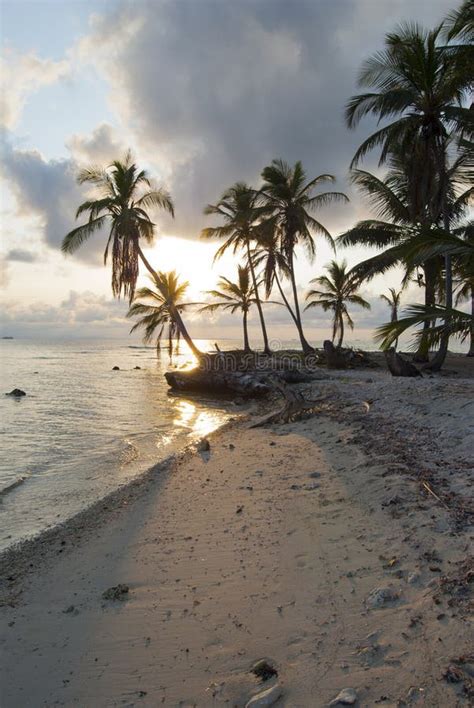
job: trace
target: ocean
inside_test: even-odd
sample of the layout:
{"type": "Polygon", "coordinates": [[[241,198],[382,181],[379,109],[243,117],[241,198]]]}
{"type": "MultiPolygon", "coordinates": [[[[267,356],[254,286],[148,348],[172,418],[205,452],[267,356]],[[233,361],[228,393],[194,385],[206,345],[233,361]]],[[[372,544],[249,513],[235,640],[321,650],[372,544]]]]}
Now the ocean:
{"type": "MultiPolygon", "coordinates": [[[[169,352],[163,349],[158,359],[154,347],[135,346],[128,343],[86,341],[56,342],[16,340],[0,340],[0,437],[2,453],[0,465],[0,550],[22,539],[33,536],[65,520],[183,447],[213,430],[230,417],[229,405],[203,397],[184,398],[170,395],[163,373],[170,367],[169,352]],[[3,394],[19,387],[27,393],[26,397],[14,398],[3,394]],[[111,370],[119,365],[120,371],[111,370]]],[[[184,344],[180,354],[173,357],[172,366],[189,366],[193,360],[184,344]]],[[[198,342],[205,349],[207,343],[198,342]]]]}

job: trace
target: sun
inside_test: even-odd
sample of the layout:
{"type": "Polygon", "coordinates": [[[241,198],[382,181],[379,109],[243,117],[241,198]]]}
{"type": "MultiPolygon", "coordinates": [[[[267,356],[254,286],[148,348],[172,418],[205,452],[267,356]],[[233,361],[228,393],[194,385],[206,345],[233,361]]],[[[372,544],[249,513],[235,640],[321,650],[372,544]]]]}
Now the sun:
{"type": "Polygon", "coordinates": [[[218,246],[217,241],[212,243],[170,236],[163,236],[158,239],[152,248],[146,251],[151,263],[157,270],[164,271],[176,270],[182,280],[188,280],[190,284],[188,292],[188,298],[202,300],[205,292],[216,287],[219,276],[233,277],[233,271],[237,269],[238,258],[231,253],[226,254],[214,264],[213,259],[218,246]]]}

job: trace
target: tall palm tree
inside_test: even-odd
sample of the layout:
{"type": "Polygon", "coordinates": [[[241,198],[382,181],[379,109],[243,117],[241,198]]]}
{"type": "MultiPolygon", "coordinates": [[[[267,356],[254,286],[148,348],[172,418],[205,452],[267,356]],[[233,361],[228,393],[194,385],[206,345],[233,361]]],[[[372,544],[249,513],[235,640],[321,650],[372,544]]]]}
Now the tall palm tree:
{"type": "MultiPolygon", "coordinates": [[[[104,263],[106,265],[110,249],[112,257],[112,291],[115,297],[128,296],[130,304],[134,297],[139,270],[140,259],[159,287],[161,282],[159,275],[153,268],[143,253],[140,242],[144,242],[148,245],[153,244],[155,227],[146,210],[152,207],[159,207],[174,216],[174,209],[171,197],[166,190],[154,188],[146,171],[139,169],[128,152],[123,161],[115,161],[106,168],[90,167],[80,171],[77,179],[78,183],[91,185],[95,191],[94,198],[84,201],[77,210],[76,218],[88,212],[89,216],[88,221],[69,232],[62,241],[62,251],[67,254],[73,253],[95,233],[107,227],[108,233],[104,255],[104,263]]],[[[180,331],[190,348],[197,357],[201,355],[188,333],[178,310],[173,310],[173,316],[180,331]]]]}
{"type": "Polygon", "coordinates": [[[143,341],[148,344],[155,336],[157,351],[161,346],[161,341],[167,327],[167,333],[170,356],[172,351],[172,343],[175,338],[179,344],[181,333],[173,313],[177,310],[181,313],[195,303],[183,303],[182,299],[189,285],[189,281],[179,282],[179,277],[174,270],[170,272],[160,272],[156,274],[156,278],[150,278],[156,289],[145,287],[140,288],[135,294],[135,299],[127,314],[127,318],[139,318],[130,331],[131,333],[139,329],[144,329],[143,341]]]}
{"type": "Polygon", "coordinates": [[[341,348],[344,336],[344,319],[352,330],[354,325],[347,308],[347,304],[355,304],[370,310],[370,304],[358,294],[359,282],[347,269],[346,260],[339,264],[333,259],[326,267],[329,275],[324,275],[309,281],[318,285],[322,289],[311,289],[306,296],[308,303],[305,309],[316,307],[322,307],[324,311],[333,311],[333,321],[332,342],[339,335],[337,346],[341,348]]]}
{"type": "Polygon", "coordinates": [[[263,184],[261,192],[265,205],[272,214],[271,218],[280,237],[280,249],[285,257],[293,294],[295,322],[297,327],[303,351],[307,352],[313,350],[304,335],[295,276],[295,249],[300,242],[305,248],[311,260],[315,255],[315,246],[313,233],[323,235],[334,249],[334,243],[331,235],[325,226],[311,215],[318,209],[329,204],[348,201],[347,195],[339,192],[323,192],[315,195],[315,191],[321,184],[334,181],[334,177],[326,173],[308,181],[302,163],[298,160],[293,167],[279,158],[274,161],[262,171],[263,184]]]}
{"type": "MultiPolygon", "coordinates": [[[[381,147],[380,164],[384,163],[393,149],[401,150],[407,155],[414,149],[425,157],[418,161],[419,171],[415,178],[424,187],[424,203],[432,202],[430,173],[435,168],[437,175],[438,199],[440,203],[444,229],[449,232],[447,165],[449,136],[472,138],[474,123],[473,112],[461,105],[467,97],[473,74],[466,63],[453,61],[440,42],[441,25],[428,32],[414,24],[401,25],[395,32],[386,35],[384,50],[378,52],[366,61],[359,74],[359,85],[373,90],[352,97],[345,108],[348,127],[354,128],[365,115],[374,114],[379,120],[396,119],[380,128],[362,143],[352,161],[352,168],[372,149],[381,147]]],[[[445,256],[446,312],[452,308],[452,284],[450,255],[445,256]]],[[[435,370],[441,367],[446,354],[449,340],[445,339],[431,365],[435,370]]]]}
{"type": "Polygon", "coordinates": [[[248,267],[253,285],[253,291],[261,325],[265,354],[270,352],[268,338],[251,249],[251,245],[257,238],[260,219],[265,210],[259,203],[259,196],[257,192],[243,182],[238,182],[224,192],[218,203],[214,205],[208,204],[203,212],[208,215],[217,215],[224,221],[223,225],[203,229],[201,233],[203,238],[211,238],[226,239],[216,253],[215,259],[220,258],[230,247],[235,254],[240,249],[244,250],[246,254],[248,267]]]}
{"type": "MultiPolygon", "coordinates": [[[[390,309],[391,313],[391,317],[390,321],[393,323],[398,321],[398,311],[400,303],[402,291],[396,291],[395,288],[389,288],[389,295],[381,294],[379,298],[386,302],[390,309]]],[[[396,349],[399,340],[395,340],[394,345],[396,349]]]]}
{"type": "Polygon", "coordinates": [[[248,315],[251,305],[257,302],[253,285],[251,283],[250,274],[248,266],[242,266],[238,265],[238,278],[237,282],[233,282],[226,278],[221,276],[218,283],[218,289],[207,291],[208,294],[218,299],[218,301],[206,305],[199,310],[202,312],[213,312],[219,309],[228,310],[232,313],[240,310],[243,314],[243,324],[244,346],[245,353],[250,351],[248,332],[248,315]]]}
{"type": "MultiPolygon", "coordinates": [[[[369,279],[400,263],[406,270],[404,285],[408,282],[413,270],[407,266],[404,256],[405,248],[417,241],[422,233],[432,234],[432,230],[439,227],[442,222],[441,206],[436,198],[426,203],[423,187],[416,178],[419,168],[416,163],[420,158],[415,149],[409,157],[398,151],[390,155],[388,172],[384,178],[380,178],[367,171],[356,169],[351,170],[351,180],[368,199],[377,218],[358,222],[355,226],[339,236],[338,243],[345,246],[362,245],[385,249],[381,253],[358,264],[353,270],[362,279],[369,279]]],[[[455,225],[461,220],[474,191],[471,186],[473,177],[472,160],[464,150],[448,167],[450,224],[455,225]]],[[[434,305],[437,291],[442,292],[442,267],[443,259],[439,254],[420,263],[424,273],[425,305],[434,305]]],[[[428,343],[421,339],[420,349],[415,356],[417,361],[428,361],[428,343]]],[[[433,182],[429,193],[437,195],[435,170],[428,177],[433,182]]],[[[426,329],[430,323],[425,322],[426,329]]]]}

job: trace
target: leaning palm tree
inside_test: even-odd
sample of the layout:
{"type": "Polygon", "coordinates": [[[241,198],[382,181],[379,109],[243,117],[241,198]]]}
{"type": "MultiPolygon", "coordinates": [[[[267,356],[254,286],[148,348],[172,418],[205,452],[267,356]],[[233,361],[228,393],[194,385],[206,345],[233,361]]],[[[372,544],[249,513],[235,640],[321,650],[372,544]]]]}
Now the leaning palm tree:
{"type": "Polygon", "coordinates": [[[205,214],[218,216],[224,221],[223,225],[203,229],[200,235],[204,238],[211,238],[226,239],[216,253],[215,259],[220,258],[230,247],[234,253],[241,249],[245,251],[247,259],[247,263],[253,286],[253,291],[258,311],[262,332],[265,353],[269,353],[270,349],[256,275],[251,249],[251,244],[257,239],[258,225],[261,217],[265,210],[259,203],[258,193],[246,184],[242,182],[238,182],[225,191],[217,204],[208,204],[204,210],[205,214]]]}
{"type": "Polygon", "coordinates": [[[329,204],[348,201],[347,195],[339,192],[323,192],[316,195],[315,191],[322,183],[335,181],[331,174],[323,174],[308,181],[302,163],[298,160],[293,167],[282,160],[272,160],[272,164],[264,168],[262,175],[264,182],[261,191],[264,203],[271,214],[271,218],[280,237],[280,250],[284,254],[288,268],[288,272],[293,294],[294,314],[302,348],[306,353],[312,349],[304,335],[295,275],[295,247],[300,243],[305,247],[310,259],[314,258],[316,249],[313,234],[319,234],[325,237],[334,249],[334,243],[331,235],[325,226],[311,215],[318,209],[329,204]]]}
{"type": "MultiPolygon", "coordinates": [[[[97,232],[107,228],[108,232],[104,256],[104,264],[106,264],[110,250],[112,258],[112,291],[115,297],[127,296],[131,303],[134,297],[139,270],[140,259],[160,288],[161,279],[142,252],[141,241],[150,246],[154,239],[155,227],[146,210],[157,206],[174,216],[174,209],[171,197],[166,190],[154,188],[146,171],[140,170],[132,161],[131,154],[127,153],[123,161],[115,161],[106,168],[90,167],[80,171],[77,179],[79,183],[91,185],[95,190],[94,197],[82,203],[77,210],[76,218],[85,213],[89,213],[89,220],[69,232],[62,241],[62,251],[67,254],[74,253],[86,241],[97,232]]],[[[175,310],[173,314],[177,326],[193,353],[198,357],[202,354],[196,347],[189,335],[179,312],[175,310]]]]}
{"type": "Polygon", "coordinates": [[[309,281],[318,285],[322,289],[311,289],[306,296],[307,303],[306,310],[317,306],[324,310],[333,312],[333,320],[332,343],[339,334],[337,346],[341,348],[344,336],[344,319],[352,330],[354,325],[347,308],[347,303],[358,305],[366,309],[370,309],[370,304],[358,294],[359,283],[347,269],[346,260],[339,264],[333,259],[326,268],[329,275],[324,275],[309,281]]]}
{"type": "Polygon", "coordinates": [[[218,288],[206,292],[214,298],[218,298],[217,302],[209,303],[200,309],[201,312],[213,312],[219,309],[228,310],[233,314],[237,311],[241,311],[243,315],[243,323],[244,349],[246,353],[250,351],[248,332],[248,314],[252,304],[256,304],[257,300],[255,296],[255,291],[251,283],[249,268],[245,266],[238,265],[238,278],[237,282],[233,282],[227,278],[221,276],[218,283],[218,288]]]}
{"type": "Polygon", "coordinates": [[[179,344],[181,332],[174,315],[175,311],[182,312],[195,303],[183,303],[182,299],[189,285],[189,281],[179,282],[179,277],[175,271],[157,273],[155,278],[150,279],[156,289],[145,287],[138,289],[135,294],[135,301],[131,305],[126,316],[130,318],[139,318],[130,331],[131,333],[139,329],[144,329],[143,342],[147,344],[155,337],[157,352],[161,347],[161,343],[166,327],[170,356],[171,356],[173,339],[179,344]]]}
{"type": "MultiPolygon", "coordinates": [[[[394,149],[409,155],[415,149],[423,157],[418,162],[418,173],[412,177],[424,188],[423,200],[427,204],[433,201],[430,175],[435,168],[437,176],[437,196],[440,206],[443,228],[449,233],[447,158],[450,137],[472,138],[474,123],[472,112],[462,104],[467,98],[473,74],[466,62],[455,62],[440,42],[442,25],[429,32],[415,24],[403,25],[385,37],[385,49],[375,54],[364,63],[359,76],[359,85],[370,91],[352,97],[345,108],[348,127],[354,128],[364,116],[372,114],[380,120],[395,118],[364,141],[357,151],[352,162],[352,168],[373,148],[381,148],[380,161],[382,165],[394,149]]],[[[448,254],[445,260],[446,312],[450,311],[452,304],[451,260],[448,254]]],[[[430,367],[440,369],[446,355],[448,343],[446,338],[430,367]]]]}
{"type": "MultiPolygon", "coordinates": [[[[396,291],[395,288],[389,288],[389,295],[381,294],[380,297],[389,306],[391,313],[391,317],[390,321],[393,323],[398,321],[398,311],[400,303],[402,291],[396,291]]],[[[394,345],[396,349],[399,340],[395,340],[394,345]]]]}

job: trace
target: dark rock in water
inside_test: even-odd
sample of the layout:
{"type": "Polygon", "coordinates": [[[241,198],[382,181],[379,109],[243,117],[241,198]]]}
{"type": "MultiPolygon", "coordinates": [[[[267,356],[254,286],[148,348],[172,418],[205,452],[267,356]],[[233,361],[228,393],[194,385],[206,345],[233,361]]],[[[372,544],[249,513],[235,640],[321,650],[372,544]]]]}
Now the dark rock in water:
{"type": "Polygon", "coordinates": [[[16,388],[9,392],[4,395],[15,397],[21,397],[26,396],[26,394],[23,390],[16,388]]]}
{"type": "Polygon", "coordinates": [[[112,369],[113,371],[120,370],[120,367],[116,366],[115,365],[112,369]]]}
{"type": "Polygon", "coordinates": [[[139,366],[135,366],[134,369],[137,370],[141,370],[141,367],[139,366]]]}
{"type": "Polygon", "coordinates": [[[118,584],[117,586],[113,586],[104,591],[102,595],[103,599],[108,600],[125,600],[129,592],[129,586],[124,584],[118,584]]]}
{"type": "Polygon", "coordinates": [[[251,670],[254,675],[262,681],[266,681],[276,676],[278,676],[278,672],[275,667],[270,664],[266,659],[261,659],[255,663],[251,670]]]}

